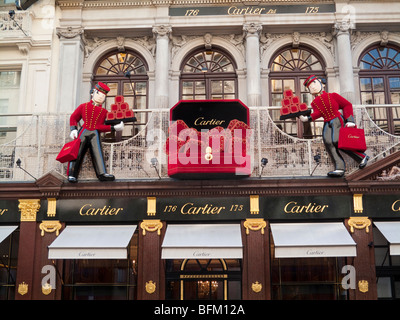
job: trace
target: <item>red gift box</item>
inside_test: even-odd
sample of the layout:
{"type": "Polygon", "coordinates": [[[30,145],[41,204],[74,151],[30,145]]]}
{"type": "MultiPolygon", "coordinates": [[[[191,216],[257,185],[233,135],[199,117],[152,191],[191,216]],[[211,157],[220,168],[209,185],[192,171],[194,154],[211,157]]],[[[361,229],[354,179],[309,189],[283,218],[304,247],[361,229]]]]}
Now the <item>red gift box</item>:
{"type": "Polygon", "coordinates": [[[134,113],[133,110],[125,110],[125,118],[130,118],[134,117],[134,113]]]}
{"type": "Polygon", "coordinates": [[[300,103],[299,106],[299,110],[301,111],[305,111],[309,108],[308,107],[306,103],[300,103]]]}
{"type": "Polygon", "coordinates": [[[338,148],[344,150],[359,152],[363,152],[367,150],[367,149],[364,130],[356,127],[344,127],[340,129],[339,134],[338,148]]]}
{"type": "Polygon", "coordinates": [[[281,108],[280,109],[280,115],[287,115],[291,112],[290,111],[288,107],[283,107],[281,108]]]}
{"type": "Polygon", "coordinates": [[[123,103],[124,101],[124,97],[122,96],[116,96],[115,99],[115,103],[123,103]]]}
{"type": "Polygon", "coordinates": [[[289,98],[289,99],[293,97],[293,91],[291,90],[286,90],[283,92],[284,98],[289,98]]]}
{"type": "Polygon", "coordinates": [[[81,141],[78,137],[77,139],[74,140],[65,144],[61,150],[56,158],[56,160],[62,163],[72,161],[77,159],[78,154],[81,141]]]}
{"type": "Polygon", "coordinates": [[[291,100],[287,98],[285,98],[281,101],[282,107],[289,107],[291,104],[291,100]]]}
{"type": "Polygon", "coordinates": [[[290,107],[290,112],[293,113],[297,113],[299,110],[299,108],[297,104],[292,104],[290,107]]]}
{"type": "Polygon", "coordinates": [[[115,115],[116,115],[116,119],[123,119],[124,117],[124,112],[122,111],[117,111],[115,115]]]}
{"type": "Polygon", "coordinates": [[[120,110],[128,110],[129,108],[129,107],[128,103],[124,102],[125,103],[121,103],[119,109],[120,110]]]}
{"type": "Polygon", "coordinates": [[[114,120],[115,118],[115,114],[111,112],[109,112],[108,111],[106,120],[114,120]]]}
{"type": "Polygon", "coordinates": [[[111,104],[111,111],[114,112],[118,111],[118,105],[116,104],[111,104]]]}

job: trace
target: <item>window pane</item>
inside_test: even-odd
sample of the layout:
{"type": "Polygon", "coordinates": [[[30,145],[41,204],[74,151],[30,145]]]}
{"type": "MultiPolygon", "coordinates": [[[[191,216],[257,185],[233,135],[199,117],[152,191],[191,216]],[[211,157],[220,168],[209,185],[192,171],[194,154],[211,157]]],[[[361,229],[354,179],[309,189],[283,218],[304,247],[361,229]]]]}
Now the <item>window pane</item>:
{"type": "Polygon", "coordinates": [[[211,88],[212,94],[217,93],[222,93],[222,81],[212,81],[211,84],[211,88]]]}
{"type": "Polygon", "coordinates": [[[378,92],[374,93],[374,104],[385,104],[385,99],[384,92],[378,92]]]}
{"type": "Polygon", "coordinates": [[[383,91],[384,89],[383,78],[373,78],[373,90],[376,91],[383,91]]]}
{"type": "Polygon", "coordinates": [[[391,298],[392,296],[391,286],[391,282],[389,277],[379,277],[377,280],[377,294],[378,298],[391,298]]]}
{"type": "Polygon", "coordinates": [[[271,80],[271,91],[274,92],[283,92],[282,87],[282,80],[271,80]]]}
{"type": "Polygon", "coordinates": [[[280,108],[281,104],[281,100],[283,99],[283,94],[272,94],[272,101],[271,105],[274,106],[279,106],[280,108]]]}
{"type": "Polygon", "coordinates": [[[373,104],[373,102],[372,93],[368,92],[362,92],[361,95],[362,104],[373,104]]]}
{"type": "Polygon", "coordinates": [[[193,94],[193,82],[186,82],[186,81],[182,83],[182,94],[185,95],[189,94],[193,94]]]}
{"type": "Polygon", "coordinates": [[[123,96],[125,97],[129,95],[131,96],[133,95],[132,86],[134,86],[134,84],[128,83],[124,83],[123,86],[123,96]]]}
{"type": "Polygon", "coordinates": [[[235,85],[234,81],[224,81],[224,92],[225,94],[230,93],[234,93],[235,91],[235,86],[233,85],[235,85]]]}
{"type": "Polygon", "coordinates": [[[285,79],[284,81],[283,79],[284,89],[285,90],[293,90],[291,91],[295,92],[295,84],[294,79],[285,79]]]}
{"type": "Polygon", "coordinates": [[[200,94],[204,95],[205,93],[205,82],[203,81],[196,81],[195,84],[195,92],[196,94],[200,94]]]}
{"type": "Polygon", "coordinates": [[[371,79],[369,78],[361,78],[360,81],[361,87],[361,91],[367,91],[371,90],[372,86],[371,85],[371,79]]]}
{"type": "Polygon", "coordinates": [[[389,82],[390,90],[393,91],[400,91],[400,78],[389,78],[389,82]]]}

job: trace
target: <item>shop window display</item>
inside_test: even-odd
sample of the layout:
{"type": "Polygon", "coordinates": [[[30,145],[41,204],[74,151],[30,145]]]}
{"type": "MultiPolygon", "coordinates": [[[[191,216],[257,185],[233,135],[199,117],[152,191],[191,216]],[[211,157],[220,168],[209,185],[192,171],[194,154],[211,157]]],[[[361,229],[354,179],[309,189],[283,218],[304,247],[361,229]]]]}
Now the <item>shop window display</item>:
{"type": "Polygon", "coordinates": [[[135,300],[137,292],[137,248],[138,234],[135,233],[128,248],[128,259],[82,259],[64,260],[63,281],[63,300],[135,300]]]}

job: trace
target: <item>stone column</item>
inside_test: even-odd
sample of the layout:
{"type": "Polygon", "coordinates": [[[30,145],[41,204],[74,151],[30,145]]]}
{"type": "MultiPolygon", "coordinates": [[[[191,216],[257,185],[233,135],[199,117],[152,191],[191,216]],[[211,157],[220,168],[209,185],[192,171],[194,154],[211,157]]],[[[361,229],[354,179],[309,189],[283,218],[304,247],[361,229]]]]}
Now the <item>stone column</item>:
{"type": "Polygon", "coordinates": [[[156,59],[155,82],[155,108],[169,108],[169,85],[168,87],[169,79],[169,67],[170,63],[169,46],[169,35],[172,31],[172,28],[169,26],[162,25],[160,26],[155,26],[153,29],[153,33],[156,39],[156,59]]]}
{"type": "Polygon", "coordinates": [[[355,92],[353,71],[352,58],[350,39],[350,34],[351,24],[346,21],[340,21],[335,24],[335,33],[337,41],[337,53],[338,59],[339,73],[340,91],[342,96],[348,100],[353,103],[355,102],[355,92]]]}
{"type": "Polygon", "coordinates": [[[57,28],[57,34],[60,40],[59,70],[58,74],[57,95],[57,112],[72,112],[80,103],[80,88],[82,80],[83,56],[84,56],[83,52],[84,46],[82,40],[83,28],[79,27],[68,27],[66,28],[57,28]]]}
{"type": "Polygon", "coordinates": [[[260,58],[259,37],[262,27],[261,23],[247,23],[242,27],[245,33],[246,43],[246,57],[247,79],[247,95],[248,99],[247,104],[249,106],[261,106],[261,87],[260,64],[260,58]]]}

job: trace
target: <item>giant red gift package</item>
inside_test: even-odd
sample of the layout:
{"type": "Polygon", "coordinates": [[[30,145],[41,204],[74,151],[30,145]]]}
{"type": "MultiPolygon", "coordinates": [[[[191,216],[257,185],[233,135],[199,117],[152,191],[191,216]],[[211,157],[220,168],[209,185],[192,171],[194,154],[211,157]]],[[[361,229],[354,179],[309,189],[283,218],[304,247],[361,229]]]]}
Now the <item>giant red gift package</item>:
{"type": "Polygon", "coordinates": [[[298,97],[293,94],[292,90],[285,90],[283,93],[284,98],[281,100],[280,119],[281,120],[285,120],[285,119],[298,117],[300,115],[309,115],[311,112],[310,108],[309,110],[306,103],[301,103],[299,97],[298,97]]]}
{"type": "Polygon", "coordinates": [[[165,151],[168,155],[168,173],[170,177],[182,179],[243,178],[251,175],[251,161],[250,152],[251,130],[249,124],[249,109],[239,100],[180,100],[170,111],[170,123],[167,140],[165,146],[165,151]]]}
{"type": "Polygon", "coordinates": [[[107,114],[105,124],[117,124],[121,122],[121,121],[126,122],[134,122],[137,120],[132,109],[131,110],[128,103],[124,101],[124,97],[122,96],[116,96],[114,100],[115,100],[113,104],[111,104],[111,109],[107,114]]]}

